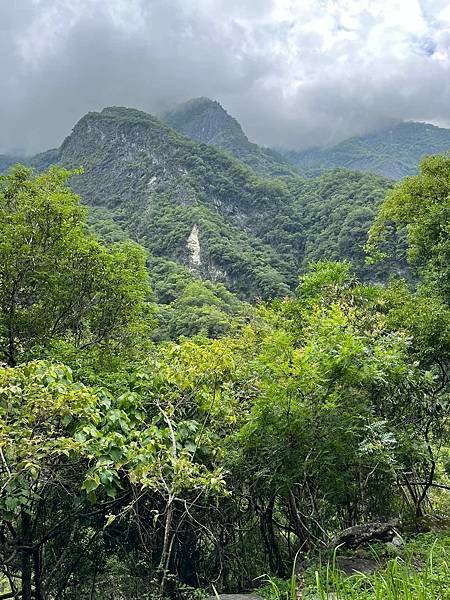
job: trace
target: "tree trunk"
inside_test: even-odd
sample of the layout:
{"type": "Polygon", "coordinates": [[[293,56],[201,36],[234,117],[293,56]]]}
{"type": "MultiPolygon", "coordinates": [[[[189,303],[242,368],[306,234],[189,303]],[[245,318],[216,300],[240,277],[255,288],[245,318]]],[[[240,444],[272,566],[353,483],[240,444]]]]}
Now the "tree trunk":
{"type": "Polygon", "coordinates": [[[270,568],[272,572],[281,577],[285,576],[285,571],[278,545],[274,529],[273,516],[275,498],[272,498],[269,502],[268,506],[263,510],[261,517],[261,523],[264,542],[266,546],[268,554],[270,568]]]}
{"type": "Polygon", "coordinates": [[[34,584],[35,590],[34,594],[36,600],[45,600],[45,595],[43,590],[42,575],[42,548],[40,547],[35,548],[33,553],[34,571],[34,584]]]}
{"type": "Polygon", "coordinates": [[[303,523],[298,511],[297,506],[295,495],[292,491],[289,491],[289,508],[291,516],[293,529],[298,537],[300,544],[300,548],[303,553],[309,549],[310,545],[309,533],[303,523]]]}
{"type": "Polygon", "coordinates": [[[170,550],[171,546],[170,541],[170,533],[172,524],[174,508],[173,504],[174,500],[173,496],[169,496],[166,512],[166,516],[164,530],[163,547],[159,567],[161,574],[160,591],[162,596],[165,589],[166,580],[169,568],[170,558],[170,550]]]}
{"type": "Polygon", "coordinates": [[[21,560],[21,573],[22,595],[22,600],[32,600],[32,564],[31,537],[32,527],[30,515],[22,508],[21,517],[21,538],[20,545],[22,546],[21,553],[22,553],[21,560]]]}
{"type": "Polygon", "coordinates": [[[430,470],[424,486],[422,491],[417,501],[416,508],[416,518],[423,517],[422,504],[427,497],[428,492],[433,483],[435,472],[436,467],[436,463],[433,452],[429,437],[432,420],[430,419],[427,424],[425,431],[424,436],[426,442],[427,448],[430,458],[430,470]]]}

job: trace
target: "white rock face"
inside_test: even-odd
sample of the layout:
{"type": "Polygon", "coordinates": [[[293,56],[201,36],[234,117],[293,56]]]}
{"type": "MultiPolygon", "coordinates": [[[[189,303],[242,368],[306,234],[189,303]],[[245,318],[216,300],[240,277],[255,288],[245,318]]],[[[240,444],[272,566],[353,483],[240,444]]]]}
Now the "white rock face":
{"type": "Polygon", "coordinates": [[[198,234],[198,228],[196,224],[194,224],[191,232],[187,240],[187,247],[190,254],[190,263],[194,266],[201,266],[200,245],[198,234]]]}

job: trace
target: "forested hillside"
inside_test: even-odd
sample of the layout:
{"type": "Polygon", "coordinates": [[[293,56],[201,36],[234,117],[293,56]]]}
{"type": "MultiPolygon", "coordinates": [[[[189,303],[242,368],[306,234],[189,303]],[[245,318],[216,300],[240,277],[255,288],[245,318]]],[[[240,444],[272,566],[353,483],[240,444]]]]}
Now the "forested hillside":
{"type": "Polygon", "coordinates": [[[361,275],[377,279],[381,270],[364,266],[362,249],[374,212],[390,185],[388,180],[371,175],[337,171],[309,181],[299,177],[263,179],[235,159],[215,148],[187,139],[146,113],[124,108],[110,108],[98,113],[90,113],[81,119],[59,150],[50,151],[34,158],[32,164],[45,169],[51,160],[69,168],[83,167],[84,173],[73,178],[71,184],[84,203],[96,209],[91,212],[91,221],[98,220],[97,227],[105,235],[108,228],[117,229],[146,247],[157,261],[170,260],[203,278],[224,284],[243,299],[266,298],[287,294],[296,285],[298,273],[305,269],[309,260],[317,258],[348,258],[354,261],[361,275]],[[320,245],[320,236],[328,241],[320,245]]]}
{"type": "MultiPolygon", "coordinates": [[[[61,147],[42,153],[26,162],[40,171],[55,163],[68,168],[84,169],[73,177],[70,184],[89,208],[89,226],[106,243],[131,239],[143,245],[149,252],[148,263],[159,308],[159,327],[152,332],[155,339],[193,334],[201,331],[209,335],[221,335],[227,330],[230,316],[245,316],[249,310],[244,301],[290,295],[297,284],[298,275],[306,270],[309,262],[317,259],[350,260],[359,276],[368,281],[386,281],[390,276],[406,272],[406,263],[399,244],[396,256],[378,265],[366,265],[363,248],[378,205],[391,185],[390,181],[376,175],[337,170],[307,180],[297,175],[263,178],[228,153],[184,137],[151,115],[130,108],[110,107],[99,113],[89,113],[78,122],[61,147]]],[[[218,104],[205,99],[199,99],[182,107],[170,117],[175,124],[195,123],[195,114],[205,126],[205,111],[211,111],[211,130],[204,139],[214,144],[218,140],[246,140],[241,128],[218,104]]],[[[267,155],[247,140],[245,147],[267,155]]],[[[399,243],[393,238],[388,244],[399,243]]]]}
{"type": "Polygon", "coordinates": [[[450,129],[440,128],[427,123],[409,122],[402,122],[385,129],[364,136],[350,138],[330,148],[320,148],[298,152],[290,151],[284,153],[286,158],[303,173],[309,176],[337,167],[375,173],[393,179],[397,179],[417,173],[419,161],[426,155],[447,153],[450,149],[450,129]]]}
{"type": "MultiPolygon", "coordinates": [[[[89,209],[89,227],[106,243],[131,239],[141,244],[149,251],[148,260],[156,300],[159,306],[159,325],[152,333],[154,339],[171,338],[203,332],[213,337],[227,331],[231,316],[247,317],[249,307],[244,302],[290,295],[296,286],[299,274],[305,272],[311,260],[350,260],[358,276],[367,281],[386,281],[393,276],[415,277],[407,270],[403,235],[391,237],[386,244],[396,248],[395,256],[377,264],[368,264],[363,251],[378,205],[393,182],[375,174],[338,169],[307,178],[283,171],[283,177],[272,177],[278,168],[266,151],[249,142],[238,123],[219,104],[206,99],[195,99],[167,115],[166,120],[198,142],[183,136],[151,115],[132,109],[113,107],[83,117],[60,147],[37,155],[25,162],[41,171],[53,164],[84,171],[72,177],[70,185],[89,209]],[[249,158],[246,165],[233,157],[249,158]]],[[[6,156],[2,164],[5,171],[16,159],[6,156]]],[[[420,135],[416,147],[420,147],[423,140],[420,135]]],[[[379,148],[372,151],[380,157],[379,148]]]]}
{"type": "Polygon", "coordinates": [[[262,180],[236,160],[211,147],[188,140],[149,115],[132,109],[110,108],[98,113],[90,113],[81,119],[59,150],[58,163],[72,168],[82,166],[85,172],[72,180],[73,187],[88,205],[109,209],[113,219],[155,255],[168,258],[191,268],[204,277],[227,283],[231,289],[246,297],[284,294],[295,281],[296,264],[298,259],[293,231],[297,230],[291,209],[289,192],[281,181],[262,180]],[[277,238],[269,240],[265,230],[267,221],[276,222],[278,213],[284,213],[287,221],[277,228],[277,238]],[[200,244],[200,251],[195,254],[188,244],[191,233],[193,245],[200,244]]]}
{"type": "MultiPolygon", "coordinates": [[[[149,249],[158,302],[168,305],[189,290],[188,283],[206,281],[201,308],[196,307],[198,328],[223,333],[221,323],[241,305],[226,294],[227,289],[245,300],[286,295],[295,287],[298,274],[306,269],[309,261],[318,259],[351,260],[359,276],[368,281],[387,280],[391,275],[407,273],[402,240],[388,242],[399,244],[395,258],[380,265],[367,265],[363,247],[377,207],[391,183],[379,176],[346,170],[330,171],[305,179],[291,171],[278,168],[284,161],[249,142],[239,124],[218,103],[200,97],[181,106],[165,116],[166,122],[193,139],[188,139],[152,116],[132,109],[114,107],[82,117],[60,148],[41,153],[27,162],[40,170],[54,163],[71,168],[83,167],[83,174],[72,178],[71,186],[91,209],[89,223],[105,241],[131,238],[149,249]],[[169,267],[173,289],[168,293],[164,273],[169,267]],[[233,158],[231,154],[247,163],[247,167],[233,158]]],[[[447,144],[447,130],[421,124],[410,123],[397,125],[391,130],[341,143],[333,158],[327,154],[321,167],[307,170],[310,175],[336,165],[376,171],[374,156],[380,165],[387,161],[392,169],[407,155],[408,171],[414,170],[424,147],[439,151],[447,144]],[[352,147],[354,160],[340,160],[352,147]],[[359,161],[363,154],[370,162],[359,161]]],[[[180,325],[164,325],[164,330],[181,333],[186,330],[180,325]]],[[[3,170],[14,162],[13,158],[3,157],[3,170]]],[[[166,317],[178,321],[167,305],[166,317]]]]}
{"type": "MultiPolygon", "coordinates": [[[[0,179],[0,597],[24,600],[203,600],[218,594],[251,591],[269,600],[315,599],[336,596],[343,600],[394,599],[444,600],[450,593],[448,565],[450,500],[449,395],[450,327],[450,157],[428,157],[422,162],[419,175],[392,186],[376,176],[339,171],[312,181],[264,182],[220,152],[182,138],[147,115],[119,108],[85,116],[58,152],[59,162],[85,163],[85,175],[55,166],[37,173],[19,164],[0,179]],[[284,257],[280,239],[270,240],[271,223],[287,235],[297,212],[311,224],[302,255],[344,251],[349,243],[330,228],[326,237],[321,234],[330,219],[358,234],[371,222],[366,251],[379,270],[384,253],[394,254],[389,260],[404,260],[391,240],[394,230],[402,232],[405,256],[417,279],[414,290],[402,279],[379,285],[360,280],[349,262],[318,260],[304,270],[288,296],[282,274],[263,260],[284,257]],[[243,305],[224,287],[194,279],[189,269],[199,254],[192,236],[192,215],[200,233],[206,226],[229,242],[258,240],[253,255],[267,282],[274,271],[281,296],[271,301],[243,305]],[[177,341],[167,327],[186,329],[201,306],[219,311],[226,326],[222,331],[193,330],[177,341]],[[176,312],[161,326],[155,294],[175,301],[166,308],[176,312]],[[363,198],[371,195],[372,220],[364,211],[363,198]],[[164,214],[164,236],[152,227],[164,214]],[[182,265],[188,235],[191,261],[182,265]],[[80,190],[91,209],[82,205],[72,188],[80,190]],[[133,232],[152,252],[128,239],[133,232]],[[353,565],[353,576],[345,578],[343,565],[353,565]],[[345,222],[352,207],[356,209],[355,221],[345,222]],[[225,308],[237,302],[235,319],[225,308]],[[177,238],[176,221],[186,229],[177,238]],[[198,179],[185,169],[192,163],[198,179]]],[[[245,265],[246,247],[235,247],[245,265]]]]}

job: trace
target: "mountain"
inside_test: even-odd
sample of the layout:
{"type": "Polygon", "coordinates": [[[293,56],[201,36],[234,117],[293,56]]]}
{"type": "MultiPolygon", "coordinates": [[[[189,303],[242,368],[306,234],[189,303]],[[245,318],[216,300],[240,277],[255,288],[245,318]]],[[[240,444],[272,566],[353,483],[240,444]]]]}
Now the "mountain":
{"type": "MultiPolygon", "coordinates": [[[[223,283],[243,297],[284,295],[294,283],[299,266],[295,232],[299,227],[292,212],[289,189],[282,181],[261,179],[231,156],[212,147],[188,139],[150,115],[133,109],[110,107],[99,113],[89,113],[80,120],[58,150],[53,152],[51,160],[69,168],[84,166],[84,174],[73,178],[72,185],[87,205],[109,211],[111,218],[134,239],[149,249],[152,255],[165,258],[187,267],[204,278],[223,283]],[[273,226],[278,235],[273,239],[273,226]]],[[[33,163],[38,166],[41,159],[47,167],[48,152],[34,158],[33,163]]]]}
{"type": "Polygon", "coordinates": [[[238,122],[216,101],[205,98],[195,98],[181,105],[164,115],[163,120],[170,126],[191,139],[225,150],[249,166],[260,176],[294,176],[300,173],[309,177],[337,168],[343,168],[365,172],[372,172],[393,179],[398,179],[416,173],[419,162],[424,155],[442,153],[450,150],[450,130],[424,123],[412,122],[394,123],[387,128],[362,136],[351,138],[329,148],[315,148],[299,152],[287,150],[281,153],[257,145],[250,142],[238,122]]]}
{"type": "Polygon", "coordinates": [[[392,179],[397,179],[416,174],[419,162],[424,155],[445,153],[450,150],[450,130],[424,123],[412,122],[402,122],[386,129],[363,136],[350,138],[330,148],[318,148],[299,152],[291,151],[286,151],[283,156],[303,173],[310,176],[335,168],[346,168],[359,171],[376,173],[392,179]]]}
{"type": "MultiPolygon", "coordinates": [[[[106,242],[130,238],[142,244],[149,252],[149,265],[157,300],[168,307],[190,304],[208,331],[227,319],[221,317],[229,310],[236,312],[237,305],[228,293],[233,292],[242,300],[283,296],[290,293],[310,260],[347,259],[352,261],[358,274],[369,280],[384,280],[390,272],[402,270],[399,264],[366,267],[362,246],[378,205],[392,184],[389,180],[373,174],[338,170],[310,179],[298,176],[264,179],[231,155],[211,146],[187,138],[153,116],[137,110],[120,107],[109,107],[100,112],[91,112],[84,116],[59,148],[35,156],[29,163],[41,170],[54,163],[70,168],[84,167],[84,173],[73,177],[70,184],[89,208],[91,226],[106,242]],[[191,284],[203,281],[202,291],[191,284]]],[[[178,323],[177,315],[166,312],[166,324],[174,335],[188,325],[178,323]]]]}
{"type": "Polygon", "coordinates": [[[274,150],[263,148],[249,141],[237,120],[227,113],[220,103],[204,97],[189,100],[163,116],[164,122],[182,134],[192,139],[215,147],[228,152],[250,167],[258,174],[262,176],[289,176],[297,174],[295,168],[284,158],[274,150]]]}

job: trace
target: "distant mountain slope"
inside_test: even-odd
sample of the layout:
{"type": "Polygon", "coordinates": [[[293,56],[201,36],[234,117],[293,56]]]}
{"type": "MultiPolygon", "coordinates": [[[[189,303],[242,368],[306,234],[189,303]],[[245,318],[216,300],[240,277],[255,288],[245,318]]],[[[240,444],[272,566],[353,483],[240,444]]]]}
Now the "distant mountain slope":
{"type": "Polygon", "coordinates": [[[302,269],[306,268],[308,263],[323,260],[348,260],[354,265],[359,276],[366,281],[379,282],[385,281],[391,274],[409,278],[405,254],[406,250],[404,243],[398,243],[395,250],[395,256],[402,256],[401,260],[388,259],[382,263],[368,266],[365,262],[364,246],[367,239],[367,233],[376,215],[379,203],[393,183],[376,174],[351,171],[344,169],[324,172],[321,176],[308,179],[298,179],[295,184],[294,201],[296,214],[301,214],[304,240],[302,269]]]}
{"type": "MultiPolygon", "coordinates": [[[[112,107],[84,116],[59,148],[38,155],[27,162],[41,170],[53,162],[71,168],[84,167],[84,174],[72,178],[71,185],[90,208],[90,225],[106,240],[134,239],[149,249],[149,264],[158,300],[164,304],[175,302],[184,294],[196,312],[199,308],[199,288],[190,286],[191,280],[200,278],[214,283],[203,289],[202,322],[209,322],[211,293],[215,296],[214,310],[231,305],[221,284],[243,299],[266,298],[286,295],[297,285],[298,277],[310,260],[345,259],[353,261],[357,272],[368,280],[383,280],[392,272],[403,272],[398,264],[365,267],[362,248],[376,209],[393,182],[375,175],[339,170],[311,179],[294,176],[271,180],[258,177],[254,172],[227,153],[183,136],[151,115],[133,109],[112,107]]],[[[175,333],[179,324],[167,312],[168,326],[175,333]]]]}
{"type": "Polygon", "coordinates": [[[430,124],[413,122],[404,122],[383,130],[367,135],[348,139],[330,148],[319,148],[299,152],[287,151],[285,157],[302,172],[308,175],[314,175],[338,167],[367,172],[373,172],[394,179],[416,174],[419,162],[424,155],[445,153],[450,150],[450,130],[434,126],[430,124]]]}
{"type": "MultiPolygon", "coordinates": [[[[100,113],[89,113],[79,121],[56,153],[52,151],[52,160],[69,167],[83,166],[86,173],[73,179],[72,185],[88,205],[110,209],[114,220],[134,239],[146,246],[153,255],[167,258],[191,269],[203,277],[223,283],[243,297],[285,295],[296,280],[300,256],[294,232],[300,228],[293,213],[288,189],[282,182],[259,179],[252,171],[228,155],[212,147],[197,143],[179,134],[152,116],[136,110],[111,106],[100,113]],[[273,238],[274,227],[278,235],[273,238]]],[[[47,167],[49,154],[45,153],[32,160],[38,167],[40,158],[47,167]]]]}
{"type": "Polygon", "coordinates": [[[193,99],[180,105],[175,109],[167,113],[163,118],[168,125],[189,138],[229,152],[241,161],[249,166],[258,174],[264,176],[283,176],[296,174],[295,168],[285,159],[275,151],[261,147],[249,141],[238,121],[228,114],[220,104],[207,98],[202,97],[193,99]]]}

